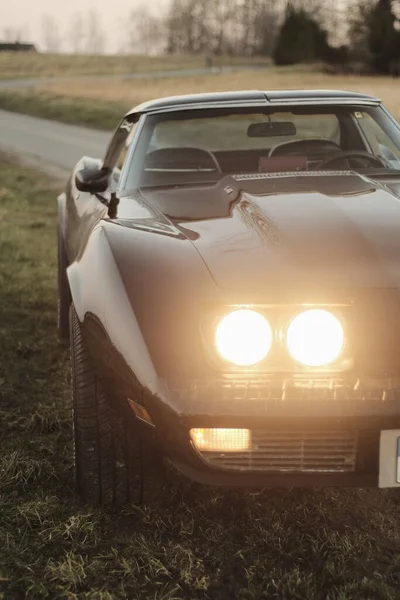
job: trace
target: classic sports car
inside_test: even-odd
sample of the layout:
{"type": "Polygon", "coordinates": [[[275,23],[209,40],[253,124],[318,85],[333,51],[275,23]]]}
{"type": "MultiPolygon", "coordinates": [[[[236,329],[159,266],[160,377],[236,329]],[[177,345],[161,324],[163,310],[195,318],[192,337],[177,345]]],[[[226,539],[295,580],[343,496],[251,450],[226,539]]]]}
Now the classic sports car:
{"type": "Polygon", "coordinates": [[[77,488],[86,499],[106,503],[150,500],[162,486],[165,458],[187,477],[208,484],[256,486],[400,486],[400,127],[376,97],[336,91],[253,91],[166,98],[139,105],[123,117],[102,160],[83,157],[75,168],[59,203],[59,332],[71,342],[77,488]]]}

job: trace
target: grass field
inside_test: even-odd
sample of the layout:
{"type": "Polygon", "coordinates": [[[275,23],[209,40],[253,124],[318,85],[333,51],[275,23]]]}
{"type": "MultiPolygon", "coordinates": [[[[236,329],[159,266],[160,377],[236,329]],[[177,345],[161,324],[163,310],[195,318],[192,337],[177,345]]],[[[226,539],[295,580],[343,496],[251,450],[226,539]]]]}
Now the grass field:
{"type": "Polygon", "coordinates": [[[330,89],[334,88],[357,91],[381,97],[391,112],[400,120],[400,97],[397,93],[398,80],[388,77],[344,76],[335,76],[322,73],[315,69],[301,67],[295,69],[287,68],[237,72],[188,77],[157,79],[145,78],[137,80],[113,80],[107,84],[97,81],[86,82],[78,79],[66,82],[56,78],[53,82],[27,90],[0,90],[0,107],[6,109],[73,123],[80,123],[104,129],[113,129],[123,113],[136,104],[154,98],[179,94],[247,89],[302,89],[306,88],[323,89],[330,89]]]}
{"type": "Polygon", "coordinates": [[[264,70],[246,71],[241,71],[229,73],[218,73],[200,76],[162,79],[118,80],[105,86],[103,82],[92,82],[88,84],[83,81],[76,80],[67,83],[57,80],[35,89],[57,95],[83,99],[98,100],[116,102],[123,102],[127,107],[154,98],[171,95],[220,91],[259,89],[264,90],[273,89],[340,89],[357,91],[382,97],[386,103],[391,105],[391,110],[400,116],[400,98],[396,92],[400,86],[399,80],[389,77],[342,75],[328,75],[310,67],[284,68],[270,68],[264,70]]]}
{"type": "MultiPolygon", "coordinates": [[[[123,74],[161,70],[169,70],[203,67],[205,60],[203,55],[170,55],[153,57],[142,55],[82,55],[52,54],[28,52],[0,53],[0,79],[40,77],[59,77],[112,74],[123,74]]],[[[254,59],[250,58],[233,57],[224,59],[224,64],[266,64],[269,60],[261,58],[254,59]]],[[[222,62],[218,57],[213,61],[217,66],[222,62]]]]}
{"type": "Polygon", "coordinates": [[[77,124],[99,129],[113,130],[128,109],[125,102],[114,102],[101,100],[94,102],[90,100],[59,95],[47,92],[32,90],[0,90],[0,109],[36,116],[72,124],[77,124]]]}
{"type": "Polygon", "coordinates": [[[377,490],[324,490],[222,491],[192,484],[173,474],[160,500],[151,507],[132,507],[108,512],[81,503],[73,492],[71,410],[68,389],[67,350],[58,344],[55,328],[56,302],[56,191],[53,183],[38,174],[12,164],[2,155],[0,159],[0,428],[0,599],[5,600],[31,599],[72,600],[268,600],[386,600],[400,597],[400,497],[377,490]]]}

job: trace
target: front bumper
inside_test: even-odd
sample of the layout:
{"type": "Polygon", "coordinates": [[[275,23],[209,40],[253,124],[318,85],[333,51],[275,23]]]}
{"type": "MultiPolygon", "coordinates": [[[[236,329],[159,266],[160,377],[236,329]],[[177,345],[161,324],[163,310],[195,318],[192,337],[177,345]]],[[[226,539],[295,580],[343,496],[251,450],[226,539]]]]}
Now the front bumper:
{"type": "MultiPolygon", "coordinates": [[[[153,432],[164,453],[181,472],[194,480],[210,485],[269,486],[273,487],[296,486],[334,486],[377,487],[379,480],[380,431],[400,427],[400,379],[363,380],[359,378],[310,380],[306,379],[251,379],[228,378],[215,380],[168,381],[169,396],[168,401],[152,396],[144,397],[144,403],[155,424],[153,432]],[[280,469],[278,449],[272,462],[266,463],[266,468],[252,468],[255,462],[249,461],[248,468],[230,468],[229,461],[211,462],[193,447],[189,433],[193,427],[228,428],[244,428],[264,434],[280,432],[286,436],[285,440],[302,432],[311,439],[315,435],[322,440],[312,456],[314,467],[305,461],[299,462],[298,453],[280,469]],[[328,436],[339,431],[341,436],[356,436],[355,463],[341,468],[335,462],[335,469],[324,469],[324,460],[318,461],[318,449],[325,458],[324,433],[328,436]]],[[[282,456],[287,456],[288,448],[282,445],[282,456]]],[[[340,445],[334,450],[340,454],[340,445]]]]}

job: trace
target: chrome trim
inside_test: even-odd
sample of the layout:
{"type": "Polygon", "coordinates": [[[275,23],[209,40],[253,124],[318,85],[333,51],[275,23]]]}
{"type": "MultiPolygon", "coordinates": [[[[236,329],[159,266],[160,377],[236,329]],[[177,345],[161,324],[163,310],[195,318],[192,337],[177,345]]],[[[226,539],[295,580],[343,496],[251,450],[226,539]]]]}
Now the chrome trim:
{"type": "Polygon", "coordinates": [[[237,419],[247,418],[268,419],[274,417],[285,418],[325,418],[374,417],[378,418],[400,416],[400,378],[360,378],[335,374],[320,377],[314,374],[304,374],[285,377],[273,376],[268,377],[258,376],[234,376],[217,379],[168,380],[171,402],[181,414],[196,414],[200,405],[206,414],[233,416],[237,419]]]}
{"type": "Polygon", "coordinates": [[[309,98],[305,99],[299,98],[282,99],[269,101],[271,105],[277,105],[281,104],[286,106],[292,104],[296,106],[300,104],[303,105],[333,105],[338,106],[343,105],[362,106],[366,105],[375,106],[382,104],[381,100],[377,98],[376,99],[348,98],[342,98],[328,97],[323,99],[313,98],[309,98]]]}

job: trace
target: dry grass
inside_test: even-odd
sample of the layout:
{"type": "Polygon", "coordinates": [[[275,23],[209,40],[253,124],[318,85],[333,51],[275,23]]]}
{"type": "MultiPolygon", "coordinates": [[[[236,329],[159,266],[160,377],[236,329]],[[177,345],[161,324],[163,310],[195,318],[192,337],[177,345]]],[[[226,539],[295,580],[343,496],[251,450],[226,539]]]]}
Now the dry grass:
{"type": "Polygon", "coordinates": [[[83,78],[72,77],[68,80],[57,78],[32,88],[0,90],[0,108],[66,122],[85,125],[96,128],[112,130],[125,112],[135,105],[153,98],[192,93],[251,89],[338,89],[362,92],[380,97],[395,117],[400,121],[400,98],[397,92],[398,80],[389,77],[345,75],[331,75],[321,72],[318,67],[300,66],[296,68],[276,68],[266,65],[264,69],[236,71],[193,76],[156,78],[151,77],[127,80],[116,77],[107,82],[96,80],[87,81],[83,78]]]}
{"type": "Polygon", "coordinates": [[[115,80],[111,85],[105,86],[101,83],[91,82],[90,85],[78,80],[66,84],[61,81],[55,81],[50,84],[36,88],[35,91],[47,92],[59,96],[65,96],[83,99],[93,99],[124,104],[128,108],[133,105],[153,98],[190,93],[237,90],[252,89],[302,89],[306,88],[319,89],[340,89],[361,92],[378,96],[383,100],[391,112],[400,120],[400,97],[398,93],[399,81],[389,77],[372,77],[349,75],[334,76],[311,70],[299,69],[266,69],[265,70],[249,71],[218,74],[203,76],[167,79],[143,79],[132,81],[115,80]]]}
{"type": "MultiPolygon", "coordinates": [[[[204,57],[189,55],[151,57],[142,55],[116,56],[49,54],[39,54],[38,53],[0,53],[0,79],[32,77],[60,77],[87,75],[122,74],[160,70],[169,70],[202,67],[204,66],[204,57]]],[[[232,59],[224,59],[224,64],[230,60],[235,64],[248,64],[259,63],[264,64],[268,61],[264,59],[236,58],[232,59]]]]}

